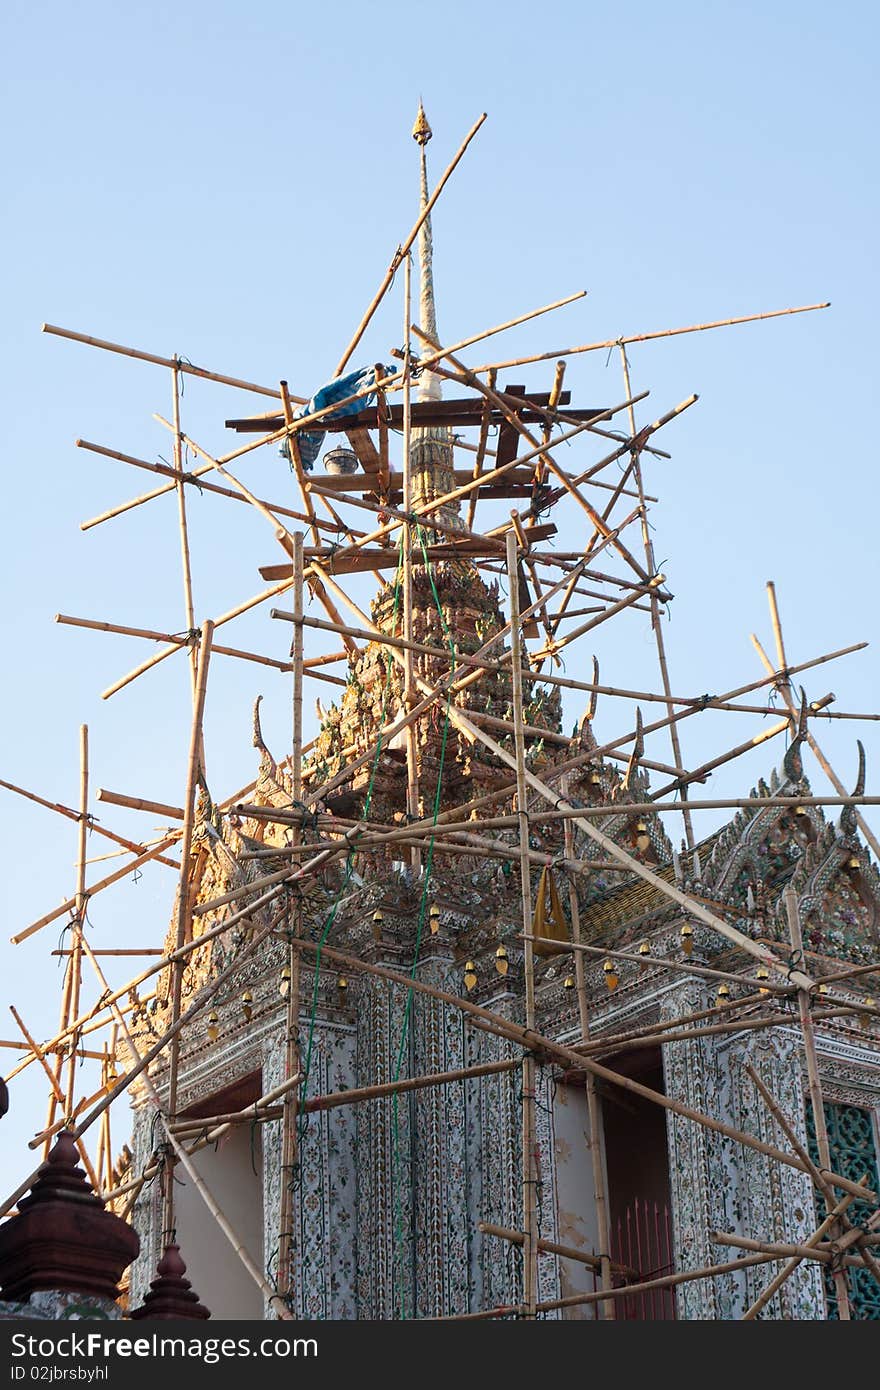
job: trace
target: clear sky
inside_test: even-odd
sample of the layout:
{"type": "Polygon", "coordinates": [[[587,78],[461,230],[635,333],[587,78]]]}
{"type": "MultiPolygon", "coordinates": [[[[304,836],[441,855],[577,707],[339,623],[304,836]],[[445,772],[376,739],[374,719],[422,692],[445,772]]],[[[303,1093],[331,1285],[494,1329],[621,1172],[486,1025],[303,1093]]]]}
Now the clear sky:
{"type": "MultiPolygon", "coordinates": [[[[662,436],[674,458],[647,464],[656,553],[676,597],[666,632],[675,693],[715,692],[761,675],[748,633],[770,640],[764,581],[777,581],[791,662],[866,639],[868,651],[808,676],[810,698],[835,690],[838,710],[876,709],[876,456],[871,395],[877,376],[876,6],[862,3],[567,3],[388,7],[204,0],[39,5],[9,2],[0,20],[5,79],[0,97],[5,205],[1,345],[4,388],[3,702],[0,777],[70,806],[78,797],[78,725],[90,724],[93,784],[174,803],[183,797],[190,700],[184,659],[176,657],[106,703],[99,692],[154,649],[137,640],[53,626],[56,611],[172,632],[184,628],[175,504],[168,497],[82,535],[78,523],[151,486],[149,475],[73,448],[78,435],[145,459],[170,458],[169,436],[151,417],[171,410],[168,372],[39,334],[42,320],[195,363],[308,396],[328,377],[417,211],[417,160],[409,134],[420,94],[436,135],[428,153],[435,179],[481,110],[489,117],[438,205],[434,222],[439,329],[448,342],[584,287],[588,299],[473,351],[469,362],[823,300],[824,312],[633,348],[633,387],[651,389],[642,424],[696,390],[701,402],[662,436]]],[[[76,826],[1,790],[4,923],[0,951],[1,1036],[17,1038],[10,1001],[40,1039],[55,1032],[60,993],[59,920],[19,949],[3,943],[73,891],[76,826]]],[[[219,798],[251,779],[250,706],[264,693],[266,738],[280,755],[290,739],[290,684],[273,671],[218,658],[212,667],[206,733],[209,780],[219,798]]],[[[217,615],[262,586],[256,568],[282,556],[264,520],[209,495],[189,497],[198,620],[217,615]]],[[[157,869],[94,899],[89,912],[97,944],[157,944],[169,918],[175,876],[157,869]]],[[[28,1171],[27,1138],[43,1124],[45,1086],[35,1067],[14,1082],[0,1149],[0,1185],[8,1192],[28,1171]]],[[[604,681],[656,687],[652,637],[636,613],[596,639],[604,681]]],[[[224,418],[265,408],[259,398],[188,380],[183,427],[215,454],[231,446],[224,418]]],[[[682,726],[685,760],[693,766],[759,731],[762,721],[717,714],[682,726]]],[[[869,747],[869,791],[879,791],[877,725],[840,722],[815,728],[846,783],[855,779],[857,735],[869,747]]],[[[575,403],[607,404],[624,398],[615,355],[573,357],[567,379],[575,403]]],[[[263,611],[225,630],[228,643],[285,657],[290,633],[263,611]]],[[[264,449],[240,468],[261,494],[296,506],[293,481],[278,454],[264,449]]],[[[742,795],[782,757],[779,739],[709,782],[712,795],[742,795]]],[[[399,283],[373,325],[357,361],[375,362],[403,337],[399,283]]],[[[153,818],[97,806],[104,823],[134,837],[154,834],[153,818]]],[[[599,736],[628,728],[633,711],[599,700],[599,736]]],[[[552,362],[521,376],[532,389],[548,389],[552,362]]],[[[582,539],[574,517],[560,545],[582,539]]],[[[661,734],[648,755],[670,758],[661,734]]],[[[111,847],[93,835],[91,856],[111,847]]]]}

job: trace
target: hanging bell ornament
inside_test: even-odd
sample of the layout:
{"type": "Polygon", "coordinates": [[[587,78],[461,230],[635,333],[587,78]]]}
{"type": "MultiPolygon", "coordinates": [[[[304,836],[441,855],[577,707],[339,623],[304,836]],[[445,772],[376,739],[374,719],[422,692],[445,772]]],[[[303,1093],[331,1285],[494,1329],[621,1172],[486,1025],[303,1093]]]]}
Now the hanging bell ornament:
{"type": "Polygon", "coordinates": [[[382,936],[382,928],[384,920],[383,912],[377,908],[373,914],[372,921],[372,926],[373,936],[375,941],[380,941],[382,936]]]}
{"type": "Polygon", "coordinates": [[[685,956],[690,956],[693,948],[693,941],[694,931],[692,925],[686,923],[682,926],[680,934],[682,948],[685,956]]]}
{"type": "MultiPolygon", "coordinates": [[[[871,1025],[872,1019],[872,1015],[867,1013],[860,1013],[859,1018],[859,1025],[862,1031],[868,1031],[871,1025]]],[[[872,1008],[876,1007],[876,998],[869,996],[864,999],[864,1003],[868,1008],[872,1008]]]]}
{"type": "MultiPolygon", "coordinates": [[[[770,973],[766,967],[762,965],[756,971],[756,978],[760,980],[764,981],[769,979],[770,973]]],[[[770,993],[769,989],[759,985],[759,993],[765,996],[770,993]]]]}
{"type": "Polygon", "coordinates": [[[502,944],[498,946],[495,955],[495,963],[496,969],[499,975],[504,976],[507,974],[509,967],[509,960],[508,953],[504,945],[502,944]]]}
{"type": "Polygon", "coordinates": [[[207,1037],[210,1042],[215,1042],[219,1036],[219,1017],[216,1011],[212,1010],[207,1017],[207,1037]]]}
{"type": "Polygon", "coordinates": [[[646,822],[641,818],[636,825],[636,847],[639,853],[644,854],[650,847],[651,842],[646,822]]]}
{"type": "Polygon", "coordinates": [[[640,966],[642,973],[648,969],[650,953],[650,946],[648,942],[642,941],[638,948],[638,953],[641,959],[640,966]]]}
{"type": "Polygon", "coordinates": [[[429,925],[431,934],[438,934],[440,923],[440,909],[436,903],[432,903],[429,910],[429,925]]]}
{"type": "Polygon", "coordinates": [[[612,960],[606,959],[602,965],[605,983],[609,991],[612,992],[616,989],[619,983],[619,975],[612,960]]]}
{"type": "Polygon", "coordinates": [[[464,973],[464,983],[468,992],[472,991],[476,985],[477,981],[477,976],[475,964],[472,960],[468,960],[465,964],[464,973]]]}
{"type": "Polygon", "coordinates": [[[730,1000],[731,995],[729,987],[726,982],[722,982],[718,988],[716,998],[716,1006],[721,1006],[727,1004],[730,1000]]]}
{"type": "Polygon", "coordinates": [[[285,965],[280,972],[279,991],[281,997],[286,999],[289,996],[291,984],[291,972],[290,967],[285,965]]]}
{"type": "Polygon", "coordinates": [[[570,990],[574,989],[576,984],[575,977],[571,975],[564,977],[563,986],[566,990],[570,990]]]}
{"type": "Polygon", "coordinates": [[[347,977],[341,974],[337,979],[337,988],[340,1004],[344,1001],[346,997],[349,984],[347,977]]]}
{"type": "Polygon", "coordinates": [[[245,990],[241,997],[241,1005],[245,1021],[250,1021],[253,1015],[253,993],[249,990],[245,990]]]}

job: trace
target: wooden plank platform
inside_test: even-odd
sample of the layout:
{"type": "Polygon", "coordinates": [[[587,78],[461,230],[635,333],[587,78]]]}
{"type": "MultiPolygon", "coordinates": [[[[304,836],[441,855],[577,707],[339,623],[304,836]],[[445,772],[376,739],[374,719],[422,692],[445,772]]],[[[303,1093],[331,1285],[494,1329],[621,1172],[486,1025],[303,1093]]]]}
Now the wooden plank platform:
{"type": "MultiPolygon", "coordinates": [[[[483,401],[480,396],[454,400],[412,402],[412,427],[448,426],[453,427],[479,427],[483,412],[483,401]]],[[[377,429],[377,412],[375,407],[335,418],[326,417],[307,426],[308,433],[345,433],[358,429],[377,429]]],[[[272,432],[282,428],[285,422],[283,414],[229,419],[225,421],[226,427],[240,433],[257,433],[272,432]]],[[[549,393],[529,393],[523,396],[524,405],[519,417],[526,423],[543,423],[545,417],[528,406],[545,406],[549,404],[549,393]]],[[[577,422],[587,421],[603,413],[604,407],[568,408],[566,403],[571,393],[563,392],[560,406],[568,418],[577,422]]],[[[386,419],[390,428],[403,429],[403,404],[389,405],[386,419]]],[[[499,410],[491,410],[490,423],[500,426],[506,419],[499,410]]]]}

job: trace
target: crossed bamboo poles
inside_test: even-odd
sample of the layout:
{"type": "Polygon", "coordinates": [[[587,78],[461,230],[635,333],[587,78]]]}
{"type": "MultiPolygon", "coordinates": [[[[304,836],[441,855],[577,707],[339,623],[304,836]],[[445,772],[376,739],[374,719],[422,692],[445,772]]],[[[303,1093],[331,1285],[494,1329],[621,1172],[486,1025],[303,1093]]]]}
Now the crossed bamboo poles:
{"type": "MultiPolygon", "coordinates": [[[[179,997],[181,967],[189,952],[199,949],[231,924],[247,919],[270,904],[291,883],[303,881],[341,854],[383,852],[393,843],[409,844],[415,854],[430,835],[439,852],[457,853],[479,848],[486,853],[490,844],[498,847],[493,852],[511,856],[511,844],[466,832],[455,820],[409,825],[406,834],[355,824],[344,828],[341,838],[332,839],[309,858],[310,846],[306,843],[291,846],[307,861],[294,870],[280,871],[196,908],[182,890],[178,902],[176,948],[120,990],[110,992],[97,960],[83,934],[85,903],[140,864],[157,860],[180,870],[182,884],[186,881],[192,830],[195,785],[199,772],[204,774],[204,747],[200,732],[208,664],[212,652],[292,670],[300,694],[294,700],[294,719],[299,711],[299,747],[295,732],[292,774],[295,786],[302,787],[301,692],[303,674],[330,681],[334,678],[310,667],[302,652],[303,627],[310,625],[338,633],[348,654],[360,654],[358,642],[380,641],[402,667],[415,704],[404,717],[394,720],[384,734],[411,730],[417,718],[438,701],[454,698],[469,682],[489,669],[511,671],[513,680],[527,685],[536,682],[583,690],[595,698],[597,693],[631,698],[635,695],[644,702],[660,700],[666,706],[666,717],[645,727],[639,713],[635,729],[591,755],[570,759],[553,773],[602,756],[635,757],[635,763],[671,772],[676,780],[644,804],[644,809],[676,809],[689,825],[690,814],[720,804],[712,801],[690,801],[688,807],[662,801],[665,790],[676,790],[683,797],[693,781],[703,780],[714,767],[723,764],[765,739],[793,727],[794,703],[788,700],[790,717],[690,773],[684,767],[677,741],[677,723],[705,708],[746,708],[733,702],[754,690],[770,685],[786,694],[791,675],[856,648],[844,649],[791,669],[780,656],[778,668],[771,668],[766,680],[752,682],[720,697],[677,698],[671,694],[658,620],[660,599],[667,598],[662,588],[663,578],[655,574],[650,546],[646,542],[644,566],[620,539],[622,531],[640,517],[645,542],[645,497],[639,461],[643,452],[660,452],[651,440],[657,431],[691,405],[694,397],[659,418],[650,427],[636,431],[633,407],[647,393],[633,397],[630,391],[624,345],[649,338],[703,330],[826,306],[806,306],[772,315],[760,314],[597,343],[528,359],[492,364],[487,368],[467,369],[454,354],[501,330],[544,313],[580,296],[571,296],[456,343],[451,349],[431,341],[429,353],[421,358],[420,367],[430,367],[462,385],[477,390],[526,441],[527,453],[488,474],[481,469],[488,447],[483,428],[471,482],[414,509],[409,503],[405,483],[403,508],[391,508],[386,502],[373,503],[361,497],[332,493],[337,506],[349,505],[378,514],[380,525],[367,535],[351,530],[332,507],[328,507],[329,522],[316,518],[312,494],[326,503],[320,484],[310,483],[299,467],[295,474],[302,490],[303,512],[296,511],[258,498],[228,469],[229,462],[265,444],[288,438],[295,464],[297,461],[296,433],[328,412],[315,413],[295,422],[290,409],[290,401],[302,402],[290,395],[285,382],[276,390],[194,367],[178,358],[164,358],[45,325],[48,331],[168,367],[172,374],[172,421],[168,424],[174,444],[173,468],[156,465],[95,444],[78,443],[93,451],[169,477],[170,482],[83,525],[85,530],[169,491],[175,491],[178,506],[184,584],[184,634],[161,634],[110,623],[59,615],[59,621],[128,634],[167,644],[157,655],[104,692],[108,697],[181,648],[189,650],[195,707],[184,807],[160,806],[184,822],[153,845],[138,845],[98,826],[87,814],[87,757],[83,760],[86,793],[78,813],[56,803],[45,803],[56,811],[79,820],[80,850],[75,898],[53,913],[28,926],[15,940],[23,940],[65,912],[73,911],[73,932],[68,968],[69,985],[58,1036],[41,1048],[27,1035],[31,1049],[22,1066],[32,1059],[46,1065],[46,1057],[54,1052],[59,1077],[63,1059],[62,1047],[70,1047],[68,1090],[63,1096],[66,1120],[71,1123],[84,1107],[73,1105],[72,1081],[75,1048],[82,1035],[102,1021],[127,1034],[129,1055],[136,1055],[125,1023],[125,1011],[117,1001],[137,988],[158,971],[170,968],[173,982],[172,1024],[165,1035],[125,1075],[108,1087],[110,1067],[104,1063],[104,1092],[79,1123],[75,1132],[80,1140],[86,1129],[109,1113],[109,1104],[142,1075],[151,1100],[162,1112],[170,1142],[175,1146],[178,1133],[187,1134],[186,1122],[176,1120],[177,1061],[181,1029],[216,994],[228,971],[203,991],[184,1012],[179,997]],[[442,650],[413,642],[411,637],[397,639],[374,628],[333,577],[332,569],[358,553],[366,557],[371,543],[388,546],[401,529],[409,536],[414,523],[428,526],[448,543],[484,546],[486,558],[476,561],[487,569],[504,562],[514,596],[520,561],[525,562],[539,597],[477,654],[458,653],[447,675],[434,686],[414,678],[411,659],[413,650],[426,652],[445,659],[450,655],[442,650]],[[273,527],[276,538],[290,561],[291,575],[202,627],[201,635],[196,630],[185,499],[188,484],[252,505],[273,527]],[[565,644],[599,625],[626,608],[640,606],[640,600],[647,600],[658,642],[663,692],[629,692],[599,684],[597,676],[592,683],[561,677],[555,672],[532,671],[519,651],[513,661],[513,651],[518,648],[522,621],[537,611],[543,619],[549,643],[543,655],[555,657],[565,644]],[[500,367],[567,355],[569,352],[588,352],[604,346],[617,346],[623,355],[627,399],[586,423],[570,424],[552,396],[550,406],[544,412],[543,436],[539,441],[516,416],[516,399],[494,389],[494,378],[500,367]],[[472,530],[475,504],[484,486],[525,463],[535,462],[536,476],[552,475],[558,485],[551,498],[571,497],[593,524],[593,534],[583,555],[564,560],[555,553],[537,551],[529,534],[531,519],[526,511],[512,514],[510,523],[485,535],[472,530]],[[261,392],[283,402],[285,425],[217,460],[184,434],[180,425],[180,375],[186,373],[261,392]],[[295,653],[292,662],[281,662],[263,655],[213,644],[213,630],[292,587],[295,599],[293,615],[273,614],[293,618],[295,653]],[[595,573],[594,562],[605,549],[613,550],[631,571],[629,581],[616,576],[599,575],[599,583],[624,588],[624,598],[611,603],[605,593],[594,594],[604,605],[597,616],[560,639],[556,636],[581,581],[595,573]],[[118,872],[88,887],[84,881],[84,836],[89,825],[136,855],[118,872]],[[617,448],[575,478],[560,469],[552,455],[557,446],[587,431],[616,440],[617,448]],[[80,959],[86,953],[105,988],[98,1007],[80,1016],[71,996],[78,996],[80,959]],[[630,462],[622,479],[612,489],[612,499],[599,512],[581,491],[585,485],[602,485],[596,475],[617,459],[629,455],[630,462]],[[665,768],[644,758],[643,739],[648,732],[667,727],[673,735],[673,768],[665,768]],[[154,1090],[146,1069],[168,1047],[171,1053],[169,1096],[165,1104],[154,1090]],[[217,911],[256,892],[257,898],[241,906],[200,937],[192,938],[193,918],[217,911]],[[627,493],[623,484],[631,474],[635,479],[639,507],[617,526],[611,524],[612,507],[627,493]],[[436,513],[447,504],[469,498],[470,512],[467,527],[449,528],[436,513]],[[292,534],[282,520],[307,521],[315,544],[306,566],[302,564],[299,534],[292,534]],[[303,581],[325,609],[328,618],[322,621],[306,617],[302,610],[303,581]],[[627,436],[611,433],[598,422],[608,421],[621,410],[629,411],[630,432],[627,436]],[[563,578],[542,591],[538,568],[563,570],[563,578]],[[187,473],[183,465],[183,446],[202,456],[203,464],[187,473]],[[487,654],[507,632],[511,637],[511,651],[493,657],[487,654]],[[333,596],[353,610],[357,624],[343,623],[333,596]],[[321,547],[320,532],[347,538],[347,544],[321,547]],[[204,474],[216,471],[232,486],[224,487],[204,480],[204,474]],[[562,594],[560,606],[550,620],[546,604],[555,594],[562,594]],[[180,864],[163,853],[179,841],[182,849],[180,864]],[[634,754],[619,751],[633,744],[634,754]],[[557,427],[562,433],[553,439],[552,430],[557,427]]],[[[451,702],[451,718],[474,741],[480,742],[516,773],[516,781],[488,798],[480,798],[457,810],[458,817],[483,804],[507,800],[515,790],[519,810],[512,826],[508,817],[496,817],[491,825],[484,820],[481,829],[512,829],[517,826],[524,898],[523,937],[527,956],[530,954],[530,915],[526,912],[530,867],[535,862],[523,833],[524,819],[562,817],[569,842],[574,825],[588,837],[595,839],[606,858],[601,864],[614,863],[622,872],[636,873],[664,893],[688,913],[724,935],[742,950],[760,959],[767,968],[781,973],[778,961],[766,950],[742,936],[703,902],[679,891],[643,867],[599,830],[591,822],[605,812],[571,805],[525,767],[526,740],[546,731],[535,730],[522,721],[522,699],[515,700],[512,721],[492,720],[496,731],[501,724],[506,735],[513,735],[513,754],[489,735],[474,712],[466,714],[451,702]],[[536,813],[529,798],[535,794],[555,809],[536,813]]],[[[407,253],[437,196],[484,119],[474,125],[392,264],[337,368],[343,370],[393,279],[394,271],[404,261],[408,267],[407,253]]],[[[535,1231],[534,1210],[529,1207],[528,1155],[524,1146],[524,1232],[516,1234],[525,1247],[524,1305],[519,1310],[529,1317],[545,1307],[537,1302],[535,1271],[538,1254],[545,1253],[535,1231]]],[[[443,1084],[466,1073],[411,1078],[390,1086],[361,1088],[344,1096],[319,1097],[305,1103],[305,1107],[344,1104],[375,1098],[376,1093],[388,1094],[396,1087],[443,1084]]],[[[712,1028],[774,1026],[764,1018],[749,1019],[743,1013],[757,1001],[752,995],[730,1007],[731,1019],[699,1030],[695,1018],[675,1020],[679,1033],[696,1037],[712,1028]]],[[[531,1123],[529,1108],[533,1096],[533,1075],[527,1070],[538,1039],[528,1007],[525,1032],[513,1037],[503,1030],[498,1035],[520,1044],[526,1057],[526,1084],[523,1085],[523,1133],[527,1137],[531,1123]]],[[[298,1074],[295,1068],[295,1050],[289,1051],[286,1090],[281,1105],[285,1134],[289,1135],[298,1105],[293,1094],[298,1074]]],[[[871,1013],[851,998],[824,1001],[826,1008],[812,1010],[808,1018],[841,1017],[850,1012],[871,1013]]],[[[799,985],[799,998],[808,997],[815,983],[803,971],[787,972],[792,978],[770,988],[771,993],[789,993],[799,985]]],[[[569,1057],[551,1039],[540,1039],[542,1061],[574,1065],[574,1050],[569,1057]]],[[[846,796],[841,783],[836,798],[809,798],[814,804],[873,805],[877,798],[846,796]]],[[[602,1065],[591,1059],[587,1043],[589,1020],[582,1010],[584,1045],[576,1055],[579,1065],[595,1079],[595,1067],[602,1065]]],[[[409,381],[406,353],[403,371],[380,382],[381,390],[404,389],[405,399],[409,381]]],[[[259,1100],[247,1119],[275,1117],[275,1093],[259,1100]]],[[[104,791],[98,799],[156,809],[157,803],[104,791]]],[[[350,970],[377,969],[325,947],[327,960],[339,959],[350,970]]],[[[345,777],[332,779],[324,787],[309,786],[307,800],[314,805],[321,795],[344,783],[345,777]]],[[[610,1287],[610,1270],[602,1269],[603,1289],[601,1297],[607,1315],[617,1293],[610,1287]]],[[[801,1153],[793,1158],[780,1150],[762,1148],[778,1160],[809,1172],[801,1153]]],[[[173,1225],[173,1189],[167,1179],[164,1218],[166,1233],[173,1225]]],[[[443,995],[445,1001],[478,1021],[471,1005],[453,995],[443,995]]],[[[289,941],[290,961],[297,965],[302,951],[308,951],[310,943],[295,940],[289,941]]],[[[227,805],[254,814],[256,809],[242,802],[251,787],[229,799],[227,805]]],[[[846,1180],[825,1173],[826,1196],[834,1186],[847,1190],[846,1180]]],[[[573,859],[569,844],[565,868],[575,874],[586,862],[573,859]]],[[[241,1121],[242,1116],[215,1117],[214,1130],[241,1121]]],[[[498,1032],[498,1016],[479,1017],[479,1026],[498,1032]]],[[[296,994],[288,1008],[289,1035],[295,1030],[296,994]]],[[[725,1132],[744,1144],[755,1146],[756,1141],[727,1127],[725,1132]]],[[[224,1218],[205,1189],[202,1193],[213,1214],[223,1224],[224,1218]]],[[[687,1117],[710,1126],[718,1124],[697,1112],[687,1112],[687,1117]]],[[[869,1255],[864,1246],[848,1258],[868,1263],[869,1255]]],[[[658,1042],[677,1037],[674,1027],[657,1033],[658,1042]]],[[[785,798],[766,798],[759,801],[764,806],[785,805],[785,798]]],[[[827,1259],[827,1252],[817,1244],[808,1258],[827,1259]]],[[[593,1046],[613,1049],[615,1038],[603,1037],[593,1046]]],[[[375,753],[376,744],[352,766],[363,766],[375,753]]],[[[605,1068],[605,1075],[616,1084],[625,1084],[618,1074],[605,1068]]],[[[839,1202],[836,1207],[834,1221],[845,1221],[845,1212],[839,1202]]],[[[109,1150],[109,1134],[102,1130],[102,1156],[109,1150]]],[[[400,977],[406,988],[421,989],[419,982],[400,977]]],[[[827,698],[807,714],[824,713],[827,698]]],[[[583,974],[581,951],[575,951],[575,965],[583,974]]],[[[412,565],[411,542],[405,546],[406,564],[412,565]]],[[[338,835],[341,826],[331,820],[325,826],[338,835]]],[[[61,1104],[60,1085],[52,1086],[56,1103],[61,1104]]],[[[45,1135],[57,1129],[53,1113],[45,1135]]],[[[629,814],[634,808],[621,803],[619,814],[629,814]]],[[[246,949],[265,938],[265,927],[246,949]]],[[[555,396],[562,381],[560,368],[554,385],[555,396]]],[[[670,961],[655,962],[660,969],[673,967],[670,961]]],[[[770,712],[768,707],[752,706],[754,713],[770,712]]],[[[834,711],[830,717],[860,717],[834,711]]],[[[651,1095],[674,1111],[676,1105],[651,1095]]],[[[674,1277],[706,1277],[705,1272],[674,1277]]],[[[409,455],[405,446],[404,479],[409,455]]],[[[236,1246],[236,1236],[227,1229],[231,1242],[236,1246]]],[[[282,1234],[290,1213],[282,1217],[282,1234]]],[[[134,1191],[143,1176],[128,1186],[134,1191]]],[[[853,1184],[849,1184],[848,1196],[854,1199],[853,1184]]],[[[35,800],[43,799],[12,787],[35,800]]],[[[207,1140],[204,1134],[196,1141],[196,1146],[207,1140]]],[[[181,1162],[185,1162],[184,1151],[177,1152],[181,1162]]],[[[527,969],[527,991],[532,972],[527,969]]],[[[242,1257],[240,1242],[235,1252],[242,1257]]],[[[749,798],[734,804],[749,804],[749,798]]]]}

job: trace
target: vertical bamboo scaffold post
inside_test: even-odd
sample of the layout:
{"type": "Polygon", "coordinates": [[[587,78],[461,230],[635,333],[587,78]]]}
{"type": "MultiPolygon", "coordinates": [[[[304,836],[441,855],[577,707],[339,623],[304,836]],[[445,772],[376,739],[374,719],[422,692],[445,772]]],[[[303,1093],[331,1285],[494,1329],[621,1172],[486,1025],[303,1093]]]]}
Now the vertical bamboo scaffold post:
{"type": "MultiPolygon", "coordinates": [[[[525,936],[524,957],[525,1026],[528,1031],[535,1029],[534,956],[532,941],[532,904],[529,847],[528,791],[526,781],[522,673],[522,640],[519,611],[518,578],[518,549],[516,534],[511,530],[506,537],[506,555],[510,603],[512,696],[517,784],[516,802],[519,827],[522,916],[525,936]]],[[[536,1317],[537,1283],[538,1232],[536,1198],[535,1059],[528,1050],[523,1056],[522,1073],[522,1184],[523,1206],[523,1301],[526,1317],[532,1319],[536,1317]]]]}
{"type": "MultiPolygon", "coordinates": [[[[655,635],[663,692],[666,699],[667,713],[670,718],[675,714],[675,707],[672,701],[662,624],[661,604],[656,594],[652,589],[648,594],[651,611],[651,624],[655,635]]],[[[633,473],[639,499],[641,529],[647,572],[652,575],[656,573],[654,551],[649,527],[640,460],[640,448],[635,444],[631,452],[633,473]]],[[[669,723],[674,765],[679,768],[684,767],[677,723],[669,723]]],[[[621,357],[626,399],[631,399],[631,386],[628,360],[625,345],[620,342],[619,349],[621,357]]],[[[685,809],[682,814],[683,825],[688,849],[693,850],[695,842],[690,813],[685,809]]],[[[628,409],[631,438],[636,439],[636,426],[634,408],[631,404],[628,409]]],[[[682,801],[686,802],[688,798],[687,784],[682,784],[680,790],[682,801]]]]}
{"type": "MultiPolygon", "coordinates": [[[[180,847],[181,870],[177,909],[176,934],[176,951],[185,944],[191,932],[190,859],[195,813],[196,787],[201,766],[202,726],[214,624],[209,618],[201,627],[189,753],[186,795],[180,847]]],[[[174,1241],[174,1189],[173,1162],[169,1153],[165,1153],[167,1160],[163,1177],[163,1245],[174,1241]]],[[[176,1119],[180,1039],[177,1031],[171,1041],[169,1064],[169,1091],[167,1111],[170,1121],[176,1119]]],[[[182,956],[173,962],[171,980],[171,1027],[180,1019],[184,960],[182,956]]]]}
{"type": "MultiPolygon", "coordinates": [[[[278,1290],[288,1309],[293,1292],[295,1274],[294,1195],[298,1149],[299,1087],[286,1091],[283,1101],[281,1137],[281,1189],[279,1219],[278,1290]]],[[[293,679],[292,797],[296,804],[302,801],[303,610],[304,606],[303,533],[297,531],[293,536],[293,591],[294,625],[292,649],[293,679]]],[[[301,954],[292,943],[302,935],[302,900],[296,888],[287,921],[288,947],[283,984],[287,991],[284,1081],[294,1076],[299,1072],[299,1030],[301,954]]],[[[292,837],[293,845],[299,845],[302,831],[295,826],[292,837]]]]}
{"type": "MultiPolygon", "coordinates": [[[[830,1151],[815,1041],[813,1022],[810,1010],[810,996],[807,990],[798,988],[799,1019],[803,1038],[810,1101],[813,1113],[820,1169],[827,1173],[831,1170],[830,1151]]],[[[784,891],[783,897],[790,939],[792,964],[798,969],[803,959],[803,945],[797,894],[789,884],[784,891]]],[[[838,1305],[838,1315],[841,1320],[850,1320],[847,1278],[844,1270],[837,1270],[833,1275],[838,1305]]]]}
{"type": "MultiPolygon", "coordinates": [[[[599,1252],[601,1260],[600,1274],[602,1290],[612,1289],[613,1281],[610,1248],[610,1224],[606,1185],[606,1175],[603,1120],[595,1075],[587,1071],[585,1081],[589,1126],[589,1146],[592,1169],[599,1252]]],[[[585,979],[585,954],[580,951],[574,951],[575,978],[582,1042],[589,1042],[590,1031],[585,979]]],[[[581,939],[577,890],[573,879],[569,874],[568,885],[570,914],[574,941],[579,944],[581,939]]],[[[567,859],[574,859],[574,835],[571,819],[564,821],[565,853],[567,859]]],[[[612,1298],[599,1305],[601,1315],[606,1321],[615,1319],[615,1304],[612,1298]]]]}
{"type": "MultiPolygon", "coordinates": [[[[82,941],[87,899],[85,888],[88,818],[89,755],[88,725],[82,724],[80,731],[80,800],[78,833],[77,881],[71,947],[70,1019],[78,1018],[81,981],[82,941]]],[[[69,1040],[69,1062],[65,1104],[68,1117],[72,1112],[77,1060],[76,1052],[77,1037],[74,1033],[69,1040]]]]}
{"type": "Polygon", "coordinates": [[[190,552],[189,546],[182,448],[182,436],[180,414],[180,374],[177,356],[173,358],[172,379],[173,467],[178,476],[176,482],[181,550],[186,628],[190,636],[191,677],[194,699],[196,690],[198,657],[194,644],[195,624],[190,552]]]}

